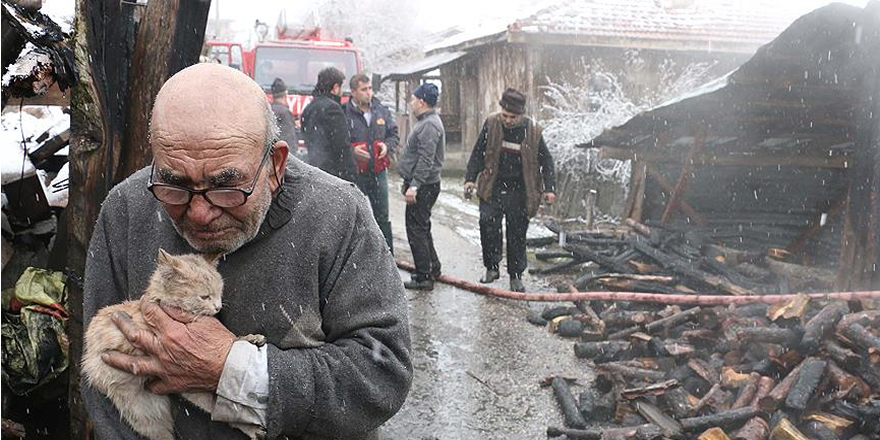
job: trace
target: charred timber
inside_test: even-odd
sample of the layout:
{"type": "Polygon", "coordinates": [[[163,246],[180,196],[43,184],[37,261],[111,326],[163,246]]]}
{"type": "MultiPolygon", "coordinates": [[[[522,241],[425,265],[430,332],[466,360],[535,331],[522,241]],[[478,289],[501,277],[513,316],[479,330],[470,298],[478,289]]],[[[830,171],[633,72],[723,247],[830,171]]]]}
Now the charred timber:
{"type": "Polygon", "coordinates": [[[582,428],[586,427],[586,423],[582,415],[578,409],[577,403],[572,395],[568,382],[563,377],[554,377],[551,383],[554,393],[563,413],[566,425],[573,428],[582,428]]]}
{"type": "Polygon", "coordinates": [[[826,361],[816,358],[809,358],[804,361],[796,379],[789,392],[785,402],[787,407],[798,411],[802,411],[806,409],[822,378],[827,364],[826,361]]]}
{"type": "Polygon", "coordinates": [[[747,289],[709,273],[694,268],[692,264],[682,259],[666,253],[655,248],[644,242],[636,240],[630,240],[630,244],[638,251],[656,261],[665,268],[669,269],[688,277],[701,282],[718,289],[724,292],[736,295],[748,295],[754,293],[747,289]]]}
{"type": "Polygon", "coordinates": [[[859,323],[854,323],[842,329],[841,335],[865,351],[870,354],[880,353],[880,338],[869,331],[866,327],[859,323]]]}
{"type": "Polygon", "coordinates": [[[771,377],[766,376],[762,376],[758,384],[755,394],[749,404],[749,406],[757,407],[760,400],[767,396],[771,392],[775,385],[775,380],[771,377]]]}
{"type": "Polygon", "coordinates": [[[855,367],[859,364],[860,358],[856,353],[846,348],[841,346],[832,340],[830,340],[825,342],[824,347],[824,351],[836,362],[840,365],[847,368],[855,367]]]}
{"type": "Polygon", "coordinates": [[[789,346],[799,341],[801,336],[797,330],[785,328],[773,327],[740,327],[733,330],[738,341],[771,343],[789,346]]]}
{"type": "Polygon", "coordinates": [[[566,244],[563,248],[571,252],[575,257],[577,259],[585,261],[591,261],[606,269],[621,273],[628,273],[633,272],[632,268],[625,264],[620,263],[611,258],[602,255],[587,248],[586,247],[572,244],[566,244]]]}
{"type": "Polygon", "coordinates": [[[816,315],[804,325],[804,332],[800,345],[801,349],[808,353],[812,353],[818,350],[826,336],[830,333],[845,314],[849,313],[849,309],[846,303],[842,302],[834,302],[827,305],[816,315]]]}
{"type": "Polygon", "coordinates": [[[783,380],[778,383],[766,397],[759,400],[759,407],[766,412],[772,412],[779,408],[781,403],[785,401],[792,387],[797,379],[804,364],[802,362],[789,372],[783,380]]]}
{"type": "Polygon", "coordinates": [[[621,428],[589,429],[571,429],[555,427],[548,427],[547,432],[548,437],[554,437],[564,435],[569,439],[574,440],[653,440],[663,437],[660,428],[652,424],[645,424],[643,425],[621,428]]]}
{"type": "Polygon", "coordinates": [[[834,362],[828,362],[827,369],[828,376],[831,382],[837,389],[839,393],[834,397],[843,398],[850,396],[857,399],[861,399],[868,398],[871,393],[871,387],[861,378],[850,373],[843,369],[834,362]]]}
{"type": "Polygon", "coordinates": [[[664,438],[665,437],[675,439],[681,438],[683,434],[683,428],[680,423],[668,415],[661,409],[655,405],[643,400],[635,401],[636,409],[642,417],[651,423],[659,427],[664,438]]]}
{"type": "Polygon", "coordinates": [[[744,407],[720,412],[705,416],[682,419],[680,422],[684,430],[691,432],[704,430],[713,427],[719,427],[728,428],[756,416],[759,412],[756,408],[748,407],[744,407]]]}
{"type": "Polygon", "coordinates": [[[664,395],[672,389],[678,389],[679,382],[676,379],[666,380],[666,381],[649,385],[642,387],[624,389],[619,396],[623,399],[634,399],[650,395],[664,395]]]}
{"type": "Polygon", "coordinates": [[[660,396],[660,400],[677,419],[687,418],[691,414],[692,404],[691,402],[696,400],[696,398],[680,387],[675,387],[668,390],[660,396]]]}
{"type": "Polygon", "coordinates": [[[732,440],[766,440],[770,432],[770,427],[764,419],[760,417],[753,417],[748,421],[739,429],[732,434],[732,440]]]}
{"type": "Polygon", "coordinates": [[[741,389],[739,394],[731,407],[733,409],[749,406],[755,395],[758,389],[758,386],[762,376],[756,372],[752,372],[749,376],[749,378],[741,389]]]}
{"type": "Polygon", "coordinates": [[[616,360],[622,360],[617,356],[622,352],[627,352],[631,350],[632,344],[625,341],[602,341],[598,342],[588,342],[576,343],[574,347],[575,355],[579,358],[590,358],[597,362],[600,361],[608,362],[616,360]]]}

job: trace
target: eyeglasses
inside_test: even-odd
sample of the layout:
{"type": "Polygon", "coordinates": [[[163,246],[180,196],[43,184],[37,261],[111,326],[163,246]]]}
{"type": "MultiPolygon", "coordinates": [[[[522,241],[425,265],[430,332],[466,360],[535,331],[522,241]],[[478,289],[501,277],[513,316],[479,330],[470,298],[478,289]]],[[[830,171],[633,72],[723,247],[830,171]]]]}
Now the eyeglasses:
{"type": "Polygon", "coordinates": [[[257,170],[249,189],[231,188],[212,188],[200,190],[196,190],[176,185],[163,183],[154,183],[153,178],[155,162],[151,166],[148,188],[158,201],[171,205],[185,205],[189,204],[194,195],[201,195],[208,203],[221,208],[231,208],[240,206],[246,203],[248,197],[252,194],[267,159],[272,151],[270,146],[263,157],[257,170]]]}

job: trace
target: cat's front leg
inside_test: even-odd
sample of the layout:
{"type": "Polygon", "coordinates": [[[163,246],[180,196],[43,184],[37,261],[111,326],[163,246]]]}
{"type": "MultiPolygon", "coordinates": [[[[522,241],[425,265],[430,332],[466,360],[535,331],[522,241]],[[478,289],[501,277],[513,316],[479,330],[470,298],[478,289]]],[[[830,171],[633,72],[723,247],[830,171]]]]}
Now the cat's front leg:
{"type": "Polygon", "coordinates": [[[250,343],[258,347],[263,347],[266,343],[266,336],[259,334],[249,334],[244,336],[238,337],[237,340],[245,341],[250,343]]]}

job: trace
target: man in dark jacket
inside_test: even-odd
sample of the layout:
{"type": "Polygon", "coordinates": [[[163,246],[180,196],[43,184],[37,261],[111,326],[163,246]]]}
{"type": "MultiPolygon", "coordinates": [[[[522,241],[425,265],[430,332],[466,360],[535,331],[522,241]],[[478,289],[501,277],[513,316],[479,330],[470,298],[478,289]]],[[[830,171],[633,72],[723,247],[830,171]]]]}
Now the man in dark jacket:
{"type": "Polygon", "coordinates": [[[341,71],[333,67],[328,67],[319,72],[316,86],[313,93],[313,98],[303,111],[301,118],[302,130],[308,154],[308,163],[342,179],[353,182],[357,172],[349,143],[349,129],[341,103],[342,87],[345,77],[341,71]]]}
{"type": "Polygon", "coordinates": [[[276,78],[271,85],[271,90],[273,97],[271,108],[275,116],[280,132],[281,139],[287,142],[292,152],[299,158],[298,141],[294,117],[290,110],[288,102],[288,90],[284,81],[280,78],[276,78]]]}
{"type": "MultiPolygon", "coordinates": [[[[217,268],[224,280],[222,311],[215,316],[195,316],[149,301],[141,302],[142,326],[137,326],[123,313],[111,318],[138,351],[136,357],[109,351],[103,359],[110,366],[148,379],[147,392],[169,395],[176,438],[191,440],[247,440],[246,436],[228,424],[249,425],[265,430],[265,439],[379,439],[376,429],[402,406],[412,378],[407,302],[397,268],[372,217],[368,202],[352,185],[288,157],[288,145],[280,139],[262,88],[241,72],[216,64],[204,63],[189,67],[169,78],[156,97],[149,128],[154,163],[114,187],[102,205],[89,248],[85,274],[83,316],[86,327],[101,307],[140,298],[155,268],[158,248],[173,253],[223,253],[217,268]],[[212,413],[202,411],[180,396],[180,392],[206,392],[216,397],[212,413]],[[260,348],[235,337],[262,333],[268,342],[260,348]],[[205,88],[229,93],[204,94],[205,88]]],[[[144,440],[129,427],[110,400],[83,381],[81,391],[96,435],[101,440],[144,440]]]]}
{"type": "Polygon", "coordinates": [[[440,275],[441,267],[433,242],[430,217],[432,208],[440,192],[440,176],[445,153],[445,132],[443,124],[435,109],[439,96],[439,89],[434,84],[426,83],[416,88],[410,101],[411,109],[417,120],[408,136],[406,148],[398,162],[398,172],[404,180],[402,190],[407,204],[405,216],[407,235],[416,268],[411,280],[403,284],[407,289],[433,290],[433,280],[440,275]]]}
{"type": "Polygon", "coordinates": [[[520,278],[527,265],[525,240],[529,219],[535,215],[542,198],[546,203],[551,204],[555,201],[555,177],[553,159],[544,141],[541,127],[525,116],[526,97],[515,89],[507,88],[500,99],[501,112],[492,114],[485,121],[469,160],[466,173],[464,189],[466,198],[470,198],[476,182],[478,196],[480,200],[480,230],[483,260],[486,271],[481,283],[490,283],[498,279],[502,245],[501,226],[502,217],[506,220],[507,249],[507,270],[510,277],[510,290],[521,292],[526,291],[520,278]]]}
{"type": "Polygon", "coordinates": [[[373,88],[369,77],[364,74],[358,74],[349,79],[353,97],[343,106],[350,125],[350,139],[352,150],[358,169],[358,174],[355,181],[358,187],[368,198],[372,206],[375,219],[385,238],[389,248],[393,251],[392,229],[389,214],[387,171],[389,164],[389,154],[397,147],[399,140],[397,127],[393,116],[389,110],[373,97],[373,88]]]}

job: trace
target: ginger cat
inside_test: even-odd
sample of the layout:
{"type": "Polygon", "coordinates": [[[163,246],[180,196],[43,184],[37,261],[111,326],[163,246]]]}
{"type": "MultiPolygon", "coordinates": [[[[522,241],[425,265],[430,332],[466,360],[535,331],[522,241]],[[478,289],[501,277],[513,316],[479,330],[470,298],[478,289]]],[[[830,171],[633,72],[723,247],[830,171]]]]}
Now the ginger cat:
{"type": "MultiPolygon", "coordinates": [[[[160,248],[157,260],[158,264],[141,299],[105,307],[98,311],[91,321],[85,334],[82,371],[91,386],[108,397],[118,409],[123,419],[138,433],[152,440],[174,440],[174,429],[169,397],[151,393],[144,388],[148,378],[133,375],[105,364],[101,359],[101,354],[107,351],[114,350],[130,355],[145,355],[131,345],[110,318],[112,314],[118,311],[127,313],[135,324],[143,328],[147,327],[139,308],[139,301],[154,301],[179,308],[195,315],[213,316],[221,310],[223,280],[216,268],[220,255],[212,256],[192,254],[172,256],[160,248]]],[[[211,413],[214,403],[214,395],[210,393],[185,393],[183,396],[207,412],[211,413]]]]}

